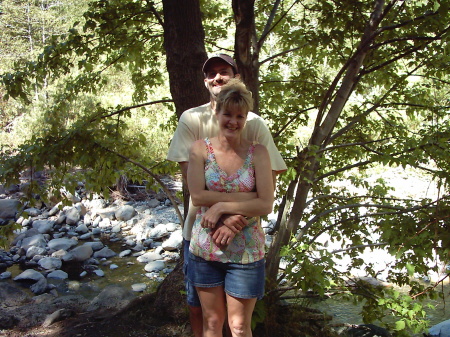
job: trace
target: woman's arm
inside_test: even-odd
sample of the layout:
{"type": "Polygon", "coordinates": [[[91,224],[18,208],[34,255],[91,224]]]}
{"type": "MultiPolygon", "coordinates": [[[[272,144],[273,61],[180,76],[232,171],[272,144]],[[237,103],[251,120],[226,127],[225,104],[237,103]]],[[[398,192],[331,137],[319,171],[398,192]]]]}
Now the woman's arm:
{"type": "Polygon", "coordinates": [[[238,201],[245,201],[257,198],[256,192],[245,192],[225,193],[207,190],[206,187],[204,172],[204,164],[207,156],[205,144],[203,140],[199,140],[194,142],[190,152],[188,169],[187,167],[188,186],[192,201],[195,206],[205,206],[209,207],[219,202],[238,201]]]}
{"type": "Polygon", "coordinates": [[[251,217],[269,214],[273,210],[274,194],[273,176],[267,149],[262,145],[256,145],[253,159],[255,170],[257,197],[250,200],[244,200],[220,201],[211,206],[203,216],[201,223],[203,227],[208,227],[213,228],[219,219],[223,214],[238,214],[251,217]]]}

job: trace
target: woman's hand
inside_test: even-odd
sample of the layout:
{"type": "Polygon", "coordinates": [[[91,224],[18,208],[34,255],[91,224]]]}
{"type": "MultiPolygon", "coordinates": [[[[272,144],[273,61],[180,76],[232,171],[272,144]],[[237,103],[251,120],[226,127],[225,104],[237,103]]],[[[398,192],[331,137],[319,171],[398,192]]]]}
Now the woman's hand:
{"type": "Polygon", "coordinates": [[[226,214],[221,217],[220,221],[231,230],[236,234],[237,233],[243,229],[248,224],[248,220],[243,216],[238,214],[239,215],[230,215],[226,214]]]}
{"type": "Polygon", "coordinates": [[[203,228],[208,228],[212,229],[216,227],[216,225],[223,213],[222,208],[222,204],[223,203],[219,202],[210,207],[204,214],[202,217],[201,223],[200,223],[203,228]]]}
{"type": "Polygon", "coordinates": [[[214,242],[219,248],[223,249],[228,245],[231,243],[234,238],[236,233],[235,234],[232,230],[222,223],[220,223],[217,228],[211,231],[212,238],[214,242]]]}

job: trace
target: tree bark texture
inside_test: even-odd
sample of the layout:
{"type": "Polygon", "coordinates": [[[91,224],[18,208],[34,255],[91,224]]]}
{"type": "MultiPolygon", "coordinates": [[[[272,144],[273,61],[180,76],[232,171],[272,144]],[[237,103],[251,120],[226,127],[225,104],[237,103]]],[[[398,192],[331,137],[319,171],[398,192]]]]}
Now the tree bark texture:
{"type": "Polygon", "coordinates": [[[242,79],[252,93],[253,94],[254,104],[253,112],[259,114],[259,80],[258,76],[259,72],[259,50],[256,43],[255,17],[254,10],[254,0],[232,0],[232,6],[236,25],[235,42],[235,58],[238,69],[242,79]]]}
{"type": "Polygon", "coordinates": [[[199,0],[163,0],[164,24],[164,47],[166,54],[166,63],[169,76],[171,93],[175,104],[176,112],[178,118],[187,109],[207,103],[209,99],[209,95],[204,85],[204,77],[201,70],[203,64],[207,58],[207,55],[204,44],[204,30],[202,24],[199,0]]]}

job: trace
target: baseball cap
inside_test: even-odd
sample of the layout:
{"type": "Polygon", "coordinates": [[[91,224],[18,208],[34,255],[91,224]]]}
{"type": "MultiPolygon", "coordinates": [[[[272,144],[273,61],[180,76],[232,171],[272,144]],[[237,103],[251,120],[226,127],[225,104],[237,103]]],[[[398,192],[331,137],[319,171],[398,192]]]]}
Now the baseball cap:
{"type": "Polygon", "coordinates": [[[226,54],[219,53],[221,54],[216,54],[211,56],[207,59],[203,65],[202,70],[204,74],[206,74],[207,68],[210,62],[215,59],[220,59],[224,61],[232,67],[236,75],[236,73],[238,73],[236,64],[232,57],[226,54]]]}

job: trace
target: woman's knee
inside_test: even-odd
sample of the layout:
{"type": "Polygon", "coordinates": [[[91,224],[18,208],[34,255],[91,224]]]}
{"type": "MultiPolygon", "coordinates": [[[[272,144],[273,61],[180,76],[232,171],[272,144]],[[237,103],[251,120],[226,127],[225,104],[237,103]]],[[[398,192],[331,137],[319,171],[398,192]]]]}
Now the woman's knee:
{"type": "Polygon", "coordinates": [[[251,322],[247,322],[242,318],[244,317],[235,317],[233,318],[229,318],[229,323],[230,329],[233,335],[233,336],[240,337],[244,337],[251,336],[251,322]]]}
{"type": "Polygon", "coordinates": [[[204,325],[206,325],[207,329],[212,331],[221,330],[223,326],[225,320],[223,316],[215,314],[209,314],[211,315],[206,314],[208,315],[204,315],[203,319],[204,321],[204,325]]]}

